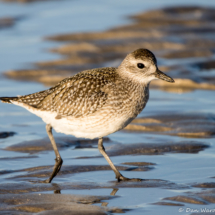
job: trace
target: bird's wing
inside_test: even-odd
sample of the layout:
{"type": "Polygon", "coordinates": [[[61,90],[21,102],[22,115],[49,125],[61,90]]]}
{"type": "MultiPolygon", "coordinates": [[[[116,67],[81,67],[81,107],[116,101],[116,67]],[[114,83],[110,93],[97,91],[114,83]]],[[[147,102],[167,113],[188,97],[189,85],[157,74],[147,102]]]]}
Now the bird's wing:
{"type": "Polygon", "coordinates": [[[105,103],[108,97],[108,92],[103,90],[105,86],[114,84],[116,79],[117,74],[115,68],[102,68],[100,69],[86,70],[70,78],[67,78],[63,80],[54,87],[50,88],[50,89],[26,96],[26,98],[22,98],[22,102],[32,106],[43,111],[50,111],[57,112],[59,117],[69,116],[78,117],[85,116],[95,112],[102,107],[105,103]]]}
{"type": "Polygon", "coordinates": [[[42,91],[27,95],[14,97],[0,97],[0,100],[5,103],[12,103],[13,101],[26,104],[30,106],[35,107],[42,101],[43,101],[45,97],[52,93],[58,85],[55,85],[57,86],[51,88],[47,90],[42,91]]]}

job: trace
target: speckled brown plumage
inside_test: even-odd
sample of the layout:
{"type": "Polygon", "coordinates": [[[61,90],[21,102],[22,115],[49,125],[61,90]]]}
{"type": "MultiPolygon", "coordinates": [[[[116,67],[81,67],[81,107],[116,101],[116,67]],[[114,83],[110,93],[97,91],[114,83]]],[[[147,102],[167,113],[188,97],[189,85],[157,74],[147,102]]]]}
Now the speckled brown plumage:
{"type": "Polygon", "coordinates": [[[73,116],[77,117],[95,112],[97,109],[102,107],[107,99],[107,94],[102,89],[104,86],[114,82],[117,77],[116,68],[105,68],[103,69],[97,69],[85,71],[78,74],[72,77],[64,79],[55,86],[47,90],[32,94],[15,98],[16,101],[24,103],[43,111],[55,111],[63,116],[73,116]]]}
{"type": "Polygon", "coordinates": [[[70,78],[65,79],[59,83],[55,90],[44,98],[36,107],[42,110],[51,111],[56,111],[59,115],[66,116],[72,116],[76,117],[85,116],[89,114],[93,113],[104,105],[107,99],[108,94],[103,91],[103,87],[115,81],[117,75],[114,68],[107,69],[97,69],[85,71],[74,76],[70,78]]]}
{"type": "MultiPolygon", "coordinates": [[[[15,100],[27,104],[42,111],[54,111],[58,113],[58,118],[69,116],[77,117],[84,116],[91,114],[95,112],[103,106],[104,106],[108,99],[111,99],[113,107],[112,110],[118,109],[119,114],[124,109],[127,103],[132,101],[132,98],[130,98],[131,92],[136,92],[138,87],[133,84],[129,80],[125,80],[121,79],[116,71],[116,68],[110,68],[103,68],[84,71],[72,77],[64,79],[55,86],[47,90],[32,94],[24,96],[19,97],[15,100]]],[[[137,112],[141,111],[143,107],[140,105],[137,112]]]]}

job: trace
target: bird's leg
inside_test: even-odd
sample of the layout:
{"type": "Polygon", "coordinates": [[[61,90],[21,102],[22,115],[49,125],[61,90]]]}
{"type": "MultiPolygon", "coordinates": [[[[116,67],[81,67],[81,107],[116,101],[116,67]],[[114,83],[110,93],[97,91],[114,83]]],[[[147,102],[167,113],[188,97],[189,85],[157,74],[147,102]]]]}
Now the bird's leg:
{"type": "Polygon", "coordinates": [[[57,148],[57,146],[54,139],[52,132],[52,128],[50,124],[47,124],[46,126],[46,130],[52,145],[56,156],[55,163],[55,165],[53,171],[51,175],[48,179],[43,182],[47,183],[51,183],[52,180],[57,174],[60,170],[62,165],[63,161],[57,148]]]}
{"type": "Polygon", "coordinates": [[[116,168],[107,154],[106,155],[105,149],[103,145],[103,138],[99,138],[98,144],[98,148],[101,154],[102,154],[109,164],[114,172],[116,176],[116,180],[117,178],[118,182],[123,181],[130,181],[128,180],[136,181],[140,181],[143,179],[130,179],[123,176],[116,168]]]}

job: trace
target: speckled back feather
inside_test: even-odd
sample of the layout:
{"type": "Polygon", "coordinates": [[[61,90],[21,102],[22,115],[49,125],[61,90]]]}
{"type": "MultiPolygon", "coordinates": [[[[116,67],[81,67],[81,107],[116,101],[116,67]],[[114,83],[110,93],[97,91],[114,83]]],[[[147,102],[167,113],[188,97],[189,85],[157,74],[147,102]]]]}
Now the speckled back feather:
{"type": "Polygon", "coordinates": [[[77,74],[72,77],[64,79],[55,86],[47,90],[25,96],[19,97],[17,101],[22,102],[29,105],[42,111],[48,111],[57,112],[59,116],[71,116],[76,117],[85,116],[89,114],[93,113],[104,105],[107,99],[108,94],[103,91],[104,86],[111,83],[114,83],[117,77],[116,68],[98,68],[100,69],[87,70],[77,74]]]}

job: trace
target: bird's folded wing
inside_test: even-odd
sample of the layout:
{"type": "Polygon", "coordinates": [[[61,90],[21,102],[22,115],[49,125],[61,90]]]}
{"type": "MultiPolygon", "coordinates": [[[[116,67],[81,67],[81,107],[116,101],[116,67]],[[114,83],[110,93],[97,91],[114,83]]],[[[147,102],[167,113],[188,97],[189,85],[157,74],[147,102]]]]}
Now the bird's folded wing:
{"type": "Polygon", "coordinates": [[[26,98],[22,97],[22,102],[27,104],[42,111],[48,111],[57,112],[59,118],[67,116],[79,117],[88,115],[95,112],[101,108],[105,104],[108,97],[108,93],[102,89],[105,87],[113,85],[115,80],[116,76],[115,68],[109,68],[109,72],[106,67],[106,69],[98,69],[85,71],[74,76],[63,80],[54,87],[50,88],[50,89],[26,96],[26,98]]]}

